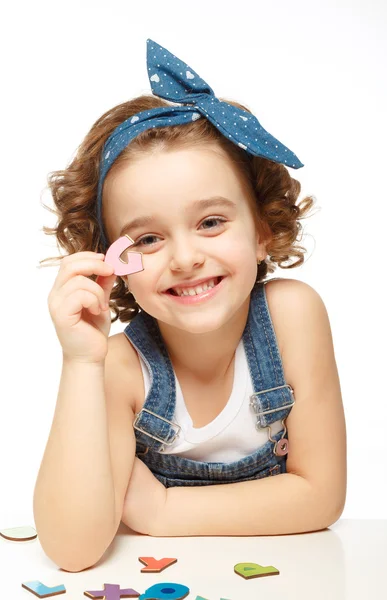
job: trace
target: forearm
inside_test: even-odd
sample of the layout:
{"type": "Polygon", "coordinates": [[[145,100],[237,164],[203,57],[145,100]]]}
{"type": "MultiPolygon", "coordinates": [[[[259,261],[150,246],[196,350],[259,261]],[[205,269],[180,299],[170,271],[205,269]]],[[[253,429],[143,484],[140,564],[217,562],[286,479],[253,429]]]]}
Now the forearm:
{"type": "Polygon", "coordinates": [[[98,560],[115,536],[115,504],[114,485],[111,466],[104,384],[104,364],[64,362],[55,412],[51,429],[34,490],[33,509],[39,539],[46,554],[57,564],[67,570],[86,568],[98,560]]]}
{"type": "Polygon", "coordinates": [[[328,505],[307,480],[297,475],[286,473],[257,480],[236,483],[190,487],[172,487],[167,489],[166,500],[155,530],[151,535],[160,536],[216,536],[273,535],[297,533],[324,529],[336,520],[327,507],[328,505]]]}

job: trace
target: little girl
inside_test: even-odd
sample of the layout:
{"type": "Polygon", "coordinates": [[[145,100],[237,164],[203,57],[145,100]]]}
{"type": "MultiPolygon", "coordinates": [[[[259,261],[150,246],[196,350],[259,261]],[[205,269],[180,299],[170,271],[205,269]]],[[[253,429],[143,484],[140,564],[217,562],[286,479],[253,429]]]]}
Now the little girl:
{"type": "Polygon", "coordinates": [[[62,568],[76,572],[97,563],[113,539],[121,520],[136,532],[154,536],[227,535],[276,535],[324,529],[337,520],[344,509],[346,490],[346,430],[340,388],[328,316],[319,294],[307,284],[293,279],[266,279],[278,266],[291,269],[302,264],[304,248],[296,245],[302,220],[315,202],[311,196],[296,204],[301,185],[287,171],[304,166],[295,155],[262,127],[256,117],[239,103],[220,100],[192,68],[152,40],[147,40],[147,67],[153,95],[137,97],[108,111],[93,125],[68,168],[50,174],[49,183],[59,218],[56,229],[44,228],[45,233],[54,234],[69,255],[62,257],[59,271],[47,303],[63,352],[63,368],[54,418],[34,491],[34,517],[43,550],[62,568]],[[141,253],[142,270],[119,277],[105,258],[108,248],[124,235],[131,244],[120,260],[126,262],[132,251],[141,253]],[[109,337],[111,323],[118,319],[127,325],[123,332],[109,337]]]}

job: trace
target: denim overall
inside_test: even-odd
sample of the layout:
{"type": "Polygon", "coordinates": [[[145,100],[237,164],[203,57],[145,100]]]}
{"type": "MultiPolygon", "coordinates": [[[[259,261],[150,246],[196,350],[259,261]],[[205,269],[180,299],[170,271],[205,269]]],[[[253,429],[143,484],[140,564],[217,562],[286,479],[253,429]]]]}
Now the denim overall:
{"type": "Polygon", "coordinates": [[[150,375],[150,388],[142,409],[136,415],[133,423],[136,439],[136,456],[145,463],[155,476],[165,487],[206,485],[237,482],[257,479],[286,472],[287,447],[288,441],[285,421],[294,403],[293,388],[285,383],[282,363],[265,293],[265,281],[255,284],[251,293],[248,317],[242,337],[254,392],[250,398],[252,417],[256,414],[256,428],[267,428],[269,440],[250,455],[229,463],[215,462],[205,462],[189,459],[173,454],[163,454],[163,448],[174,441],[181,428],[173,422],[176,400],[175,377],[171,361],[156,320],[142,310],[123,331],[144,360],[150,375]],[[283,429],[272,437],[270,427],[277,419],[282,421],[283,429]]]}

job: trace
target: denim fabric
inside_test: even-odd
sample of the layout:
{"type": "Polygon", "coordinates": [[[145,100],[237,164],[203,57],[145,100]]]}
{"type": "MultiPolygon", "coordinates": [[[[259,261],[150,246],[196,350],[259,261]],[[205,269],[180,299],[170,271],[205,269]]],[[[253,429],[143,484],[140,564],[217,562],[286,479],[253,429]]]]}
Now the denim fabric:
{"type": "MultiPolygon", "coordinates": [[[[285,472],[287,455],[277,456],[274,452],[274,443],[283,437],[288,439],[284,429],[271,437],[274,442],[269,440],[252,454],[230,463],[197,461],[172,454],[163,454],[164,445],[173,442],[178,429],[173,423],[176,401],[175,377],[173,367],[156,320],[142,310],[125,329],[124,333],[142,357],[150,373],[150,389],[141,411],[137,413],[134,425],[136,440],[136,454],[166,487],[205,485],[236,482],[257,479],[285,472]]],[[[276,421],[286,419],[294,403],[293,389],[285,382],[282,363],[266,297],[265,282],[256,284],[251,293],[249,311],[245,328],[242,337],[254,391],[249,400],[256,414],[257,422],[256,427],[268,427],[276,421]]]]}

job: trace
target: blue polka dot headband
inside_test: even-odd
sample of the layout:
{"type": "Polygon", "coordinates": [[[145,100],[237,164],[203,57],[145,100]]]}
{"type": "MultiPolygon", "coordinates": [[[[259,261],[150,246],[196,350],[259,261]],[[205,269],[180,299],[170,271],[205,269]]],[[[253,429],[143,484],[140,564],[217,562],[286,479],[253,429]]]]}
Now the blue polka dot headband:
{"type": "Polygon", "coordinates": [[[250,113],[218,99],[208,84],[188,65],[151,39],[147,39],[147,58],[148,76],[153,94],[172,102],[183,104],[183,106],[156,108],[138,113],[124,121],[114,130],[105,143],[102,151],[97,196],[97,217],[101,230],[101,243],[105,249],[107,245],[102,219],[102,191],[105,178],[110,168],[118,156],[130,142],[143,131],[152,128],[185,124],[205,116],[228,139],[249,153],[297,169],[304,166],[296,155],[263,128],[255,116],[250,113]]]}

